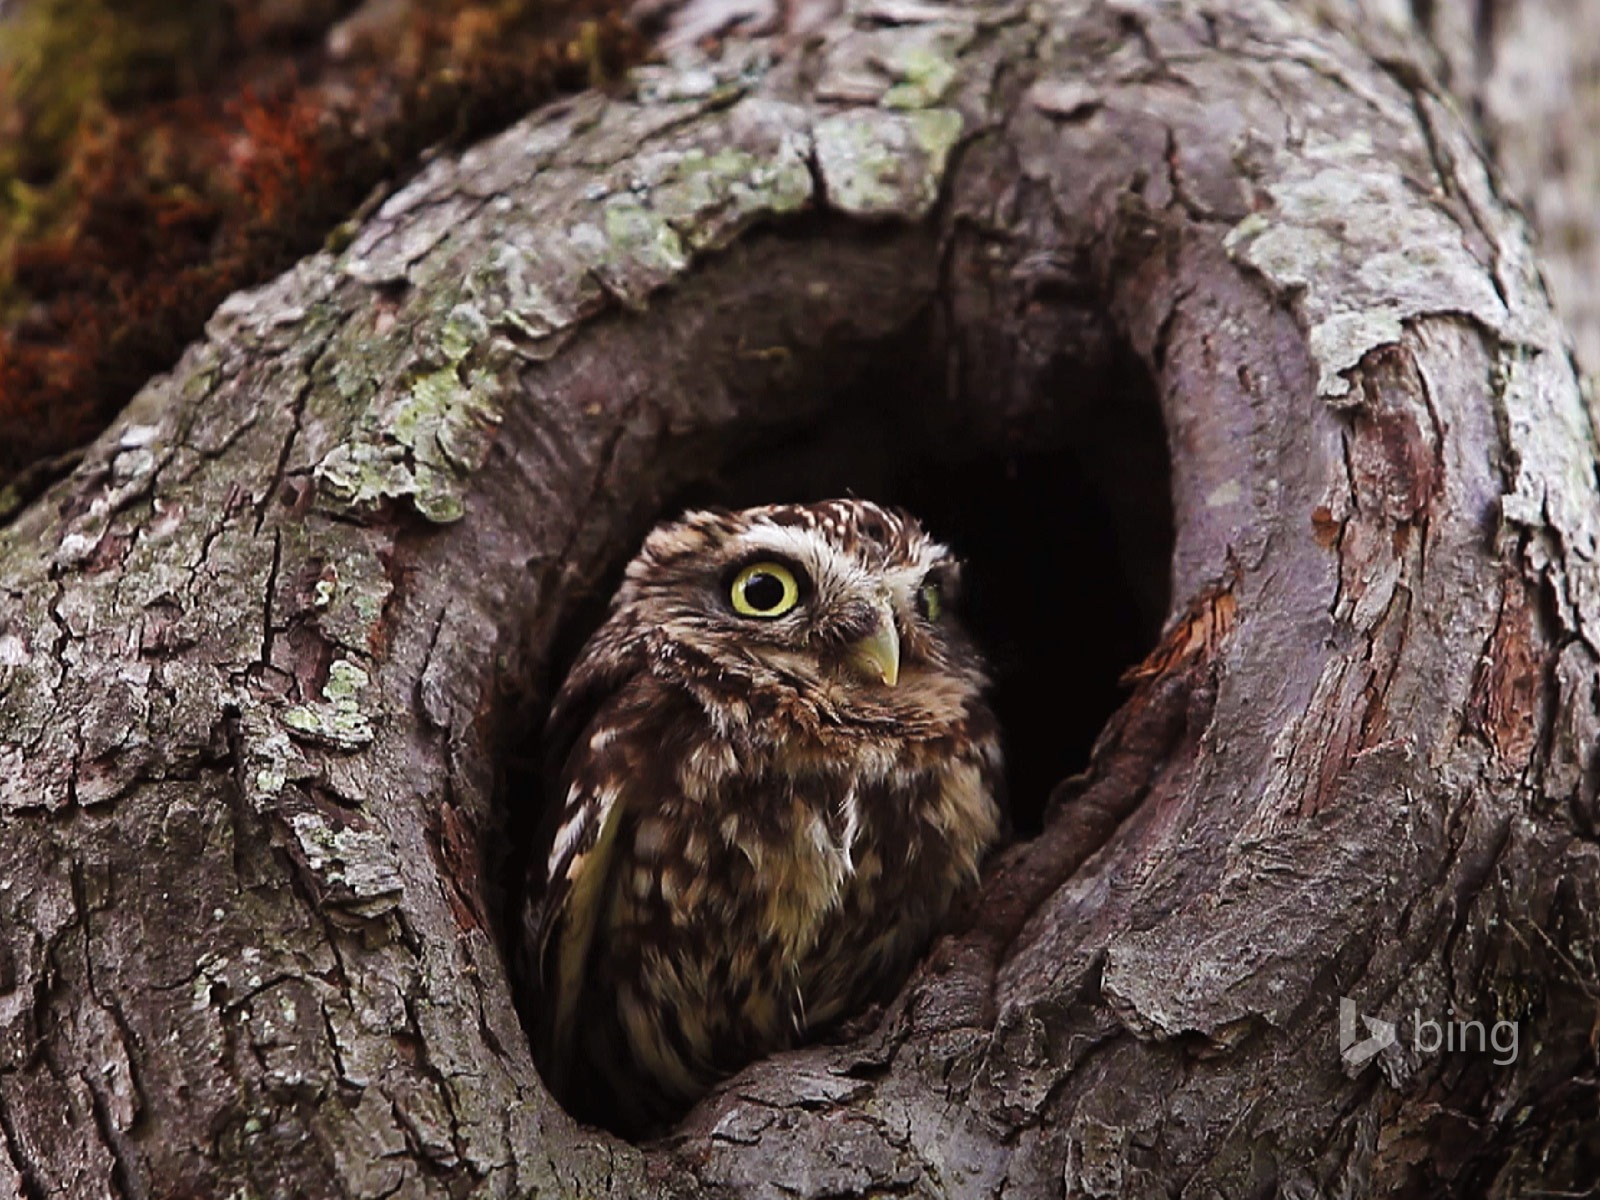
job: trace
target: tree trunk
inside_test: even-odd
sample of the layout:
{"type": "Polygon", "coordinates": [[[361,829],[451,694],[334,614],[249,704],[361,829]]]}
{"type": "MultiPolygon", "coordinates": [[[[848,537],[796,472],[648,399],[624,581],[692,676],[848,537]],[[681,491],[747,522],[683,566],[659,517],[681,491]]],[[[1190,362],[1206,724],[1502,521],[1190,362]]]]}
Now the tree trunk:
{"type": "Polygon", "coordinates": [[[0,533],[0,1194],[24,1197],[1522,1195],[1589,1189],[1600,1166],[1597,927],[1600,904],[1600,507],[1596,429],[1541,285],[1528,237],[1411,35],[1304,3],[946,5],[873,0],[793,29],[637,71],[627,93],[558,103],[460,157],[439,158],[368,221],[351,245],[225,304],[174,371],[144,389],[75,473],[0,533]],[[943,942],[872,1033],[756,1063],[706,1100],[671,1138],[636,1147],[574,1124],[544,1094],[517,1017],[502,935],[538,801],[528,759],[546,698],[644,529],[688,500],[748,502],[844,488],[927,502],[993,562],[985,637],[1018,645],[1007,711],[1021,839],[993,864],[971,924],[943,942]],[[1171,616],[1102,729],[1098,657],[1165,604],[1171,616]],[[1340,1000],[1399,1027],[1394,1045],[1341,1055],[1340,1000]],[[1086,720],[1099,735],[1087,768],[1051,788],[1086,720]],[[1043,664],[1055,701],[1023,690],[1043,664]]]}

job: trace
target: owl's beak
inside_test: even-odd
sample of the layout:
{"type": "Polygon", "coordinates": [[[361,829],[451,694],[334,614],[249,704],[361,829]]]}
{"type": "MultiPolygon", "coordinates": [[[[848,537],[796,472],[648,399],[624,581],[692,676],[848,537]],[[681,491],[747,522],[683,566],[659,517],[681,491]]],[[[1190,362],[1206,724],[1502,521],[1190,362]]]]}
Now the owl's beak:
{"type": "Polygon", "coordinates": [[[900,652],[898,635],[892,612],[886,606],[881,613],[877,627],[872,633],[858,641],[851,648],[850,663],[867,678],[878,680],[893,688],[898,682],[900,652]]]}

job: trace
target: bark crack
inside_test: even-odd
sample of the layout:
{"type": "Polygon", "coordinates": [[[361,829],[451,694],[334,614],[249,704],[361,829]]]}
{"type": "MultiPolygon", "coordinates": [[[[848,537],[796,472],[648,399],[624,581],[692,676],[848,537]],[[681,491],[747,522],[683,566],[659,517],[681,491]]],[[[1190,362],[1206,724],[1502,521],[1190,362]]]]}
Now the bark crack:
{"type": "Polygon", "coordinates": [[[331,334],[306,369],[304,377],[290,406],[290,427],[283,439],[277,458],[262,494],[255,504],[254,533],[259,536],[271,505],[285,481],[288,465],[301,431],[305,412],[315,385],[315,368],[333,339],[331,334]]]}
{"type": "Polygon", "coordinates": [[[201,572],[208,563],[214,546],[227,530],[240,507],[245,491],[238,483],[232,483],[229,487],[226,497],[218,513],[203,535],[195,560],[188,565],[184,591],[187,595],[197,591],[196,584],[201,572]]]}
{"type": "MultiPolygon", "coordinates": [[[[461,1127],[461,1117],[450,1079],[433,1060],[429,1047],[429,1042],[416,1008],[416,997],[408,990],[400,996],[410,1027],[415,1033],[418,1065],[430,1080],[446,1111],[449,1123],[449,1134],[454,1163],[465,1164],[475,1177],[480,1177],[480,1172],[468,1149],[461,1127]]],[[[424,1145],[423,1150],[424,1160],[451,1166],[451,1160],[441,1160],[435,1148],[424,1145]]]]}
{"type": "MultiPolygon", "coordinates": [[[[1164,130],[1166,145],[1163,159],[1166,170],[1168,185],[1172,193],[1173,201],[1190,221],[1200,224],[1228,223],[1223,216],[1208,208],[1197,199],[1189,194],[1180,165],[1179,140],[1176,128],[1168,124],[1164,130]]],[[[1179,301],[1175,297],[1174,306],[1179,301]]]]}
{"type": "MultiPolygon", "coordinates": [[[[1467,190],[1461,186],[1454,158],[1443,144],[1426,101],[1432,98],[1431,90],[1408,72],[1396,76],[1396,82],[1406,90],[1431,163],[1442,189],[1465,213],[1482,242],[1489,256],[1485,275],[1507,312],[1514,311],[1516,306],[1508,293],[1501,273],[1502,261],[1498,236],[1467,190]]],[[[1457,221],[1456,214],[1447,210],[1446,215],[1457,221]]],[[[1487,186],[1494,188],[1492,176],[1487,186]]]]}
{"type": "Polygon", "coordinates": [[[67,647],[75,639],[60,607],[65,595],[65,579],[59,576],[54,582],[54,593],[47,607],[48,614],[57,631],[57,635],[52,644],[50,654],[58,670],[50,691],[60,694],[68,673],[66,654],[67,647]]]}
{"type": "MultiPolygon", "coordinates": [[[[0,1090],[0,1142],[6,1153],[6,1157],[20,1181],[23,1191],[24,1200],[52,1200],[42,1180],[40,1170],[26,1155],[3,1093],[0,1090]]],[[[0,1072],[0,1076],[12,1074],[7,1071],[0,1072]]]]}
{"type": "Polygon", "coordinates": [[[110,1113],[106,1096],[93,1078],[94,1072],[86,1067],[78,1074],[90,1098],[90,1107],[101,1142],[111,1156],[111,1167],[109,1181],[111,1192],[121,1200],[142,1200],[148,1194],[132,1182],[134,1178],[132,1172],[137,1169],[128,1153],[128,1148],[110,1113]]]}
{"type": "Polygon", "coordinates": [[[109,1020],[119,1041],[120,1060],[103,1064],[102,1072],[96,1072],[91,1061],[79,1073],[91,1097],[102,1140],[112,1158],[113,1185],[124,1200],[143,1200],[147,1195],[136,1153],[128,1143],[126,1134],[137,1126],[147,1106],[135,1064],[139,1057],[137,1040],[118,1004],[99,984],[92,950],[93,928],[91,913],[94,908],[84,879],[85,865],[75,860],[70,871],[72,894],[82,935],[82,963],[89,996],[109,1020]],[[118,1070],[125,1071],[130,1111],[125,1129],[112,1113],[112,1097],[107,1093],[106,1082],[118,1070]]]}
{"type": "Polygon", "coordinates": [[[262,591],[262,634],[259,653],[259,662],[263,671],[272,669],[275,634],[273,614],[275,597],[282,559],[282,532],[275,529],[273,533],[272,555],[266,579],[262,591]]]}

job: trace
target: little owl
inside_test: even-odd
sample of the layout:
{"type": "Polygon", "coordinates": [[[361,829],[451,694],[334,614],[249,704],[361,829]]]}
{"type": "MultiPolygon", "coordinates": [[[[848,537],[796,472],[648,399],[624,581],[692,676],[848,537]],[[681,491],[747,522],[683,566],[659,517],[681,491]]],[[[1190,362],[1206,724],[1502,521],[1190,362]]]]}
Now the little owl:
{"type": "Polygon", "coordinates": [[[862,500],[693,513],[653,530],[555,700],[547,736],[562,801],[526,934],[537,991],[535,1051],[552,1091],[576,1114],[635,1135],[655,1129],[739,1067],[894,994],[954,903],[976,884],[980,862],[998,837],[1001,754],[982,661],[953,618],[959,563],[909,516],[862,500]]]}

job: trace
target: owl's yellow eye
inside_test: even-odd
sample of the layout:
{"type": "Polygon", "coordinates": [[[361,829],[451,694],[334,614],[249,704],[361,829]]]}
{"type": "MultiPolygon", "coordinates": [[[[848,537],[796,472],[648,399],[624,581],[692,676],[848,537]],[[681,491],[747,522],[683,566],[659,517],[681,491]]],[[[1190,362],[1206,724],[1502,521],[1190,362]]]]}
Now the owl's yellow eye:
{"type": "Polygon", "coordinates": [[[800,588],[794,573],[778,562],[762,561],[745,566],[735,577],[730,588],[730,599],[734,610],[742,615],[765,618],[779,617],[791,611],[799,601],[800,588]]]}
{"type": "Polygon", "coordinates": [[[929,580],[922,585],[918,593],[918,603],[923,616],[930,621],[938,621],[942,612],[943,604],[942,589],[937,581],[929,580]]]}

